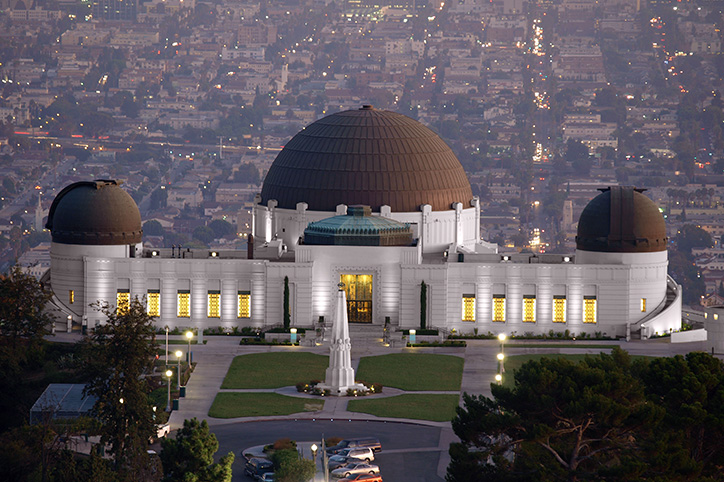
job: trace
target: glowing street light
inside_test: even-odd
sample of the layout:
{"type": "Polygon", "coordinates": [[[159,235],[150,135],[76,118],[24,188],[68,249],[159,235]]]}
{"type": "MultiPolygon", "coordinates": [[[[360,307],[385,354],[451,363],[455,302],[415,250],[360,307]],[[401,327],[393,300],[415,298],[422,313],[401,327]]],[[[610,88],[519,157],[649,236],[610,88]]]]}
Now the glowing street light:
{"type": "Polygon", "coordinates": [[[504,333],[500,333],[498,336],[499,342],[500,340],[501,350],[497,357],[499,361],[499,372],[501,375],[505,373],[504,364],[504,357],[505,359],[504,350],[504,343],[507,338],[507,337],[504,333]]]}
{"type": "Polygon", "coordinates": [[[190,349],[191,341],[193,337],[193,333],[190,331],[186,331],[185,335],[188,341],[187,361],[188,362],[190,366],[191,361],[190,356],[190,349]]]}
{"type": "Polygon", "coordinates": [[[166,370],[165,374],[168,380],[168,394],[166,412],[171,412],[171,379],[173,374],[172,370],[166,370]]]}
{"type": "Polygon", "coordinates": [[[177,387],[180,391],[180,386],[181,374],[180,370],[181,366],[181,358],[183,354],[181,350],[176,350],[175,354],[177,358],[178,374],[177,387]]]}

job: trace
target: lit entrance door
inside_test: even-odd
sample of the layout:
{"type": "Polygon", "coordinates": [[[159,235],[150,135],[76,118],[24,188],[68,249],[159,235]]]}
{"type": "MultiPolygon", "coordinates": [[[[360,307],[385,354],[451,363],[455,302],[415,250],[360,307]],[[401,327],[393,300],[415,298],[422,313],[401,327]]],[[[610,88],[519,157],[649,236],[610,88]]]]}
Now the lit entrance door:
{"type": "Polygon", "coordinates": [[[372,323],[372,275],[341,274],[341,281],[345,286],[347,301],[348,320],[352,323],[372,323]]]}

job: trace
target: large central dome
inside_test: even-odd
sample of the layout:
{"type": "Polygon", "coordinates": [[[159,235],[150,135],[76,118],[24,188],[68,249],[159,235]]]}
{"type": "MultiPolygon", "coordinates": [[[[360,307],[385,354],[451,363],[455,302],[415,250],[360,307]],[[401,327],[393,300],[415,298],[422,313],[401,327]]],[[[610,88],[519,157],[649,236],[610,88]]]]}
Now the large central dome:
{"type": "Polygon", "coordinates": [[[389,111],[374,110],[370,105],[360,109],[341,112],[323,118],[309,125],[292,138],[275,159],[264,181],[261,195],[263,204],[274,198],[280,208],[295,209],[298,202],[306,202],[311,211],[334,211],[337,205],[367,205],[378,211],[382,205],[389,205],[393,212],[415,212],[424,204],[430,204],[435,211],[451,209],[451,203],[461,202],[465,208],[473,197],[468,179],[459,161],[446,143],[436,134],[420,123],[404,115],[389,111]]]}

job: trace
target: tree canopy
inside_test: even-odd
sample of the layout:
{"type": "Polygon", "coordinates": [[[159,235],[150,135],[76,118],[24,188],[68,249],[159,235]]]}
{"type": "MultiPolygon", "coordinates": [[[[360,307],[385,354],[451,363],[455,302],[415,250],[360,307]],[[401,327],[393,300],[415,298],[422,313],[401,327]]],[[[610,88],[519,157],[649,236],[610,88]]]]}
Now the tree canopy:
{"type": "Polygon", "coordinates": [[[715,441],[722,439],[724,424],[724,366],[720,360],[704,353],[632,363],[626,351],[615,348],[610,355],[604,354],[576,363],[560,358],[526,362],[515,374],[515,386],[510,388],[496,384],[491,386],[493,398],[464,394],[464,407],[460,407],[452,425],[461,442],[451,444],[447,481],[586,481],[591,480],[622,481],[712,481],[719,477],[724,455],[724,447],[715,441]]]}
{"type": "Polygon", "coordinates": [[[231,452],[221,458],[219,463],[214,463],[214,455],[217,451],[219,446],[216,436],[210,432],[208,424],[205,420],[199,422],[195,417],[191,420],[185,420],[182,428],[178,431],[175,439],[163,439],[161,457],[166,480],[177,482],[231,482],[232,467],[235,455],[231,452]]]}
{"type": "Polygon", "coordinates": [[[148,398],[150,387],[143,375],[150,370],[157,351],[152,317],[148,315],[142,302],[134,297],[126,308],[112,308],[106,305],[97,307],[107,318],[106,323],[95,328],[83,341],[84,361],[90,379],[85,390],[98,398],[94,408],[94,414],[101,424],[101,442],[109,444],[118,472],[127,472],[131,479],[149,466],[146,450],[148,441],[155,433],[152,408],[148,398]]]}
{"type": "Polygon", "coordinates": [[[51,298],[51,294],[31,275],[24,273],[19,266],[14,266],[7,275],[0,277],[0,333],[3,339],[3,345],[8,345],[14,348],[26,344],[35,345],[39,344],[43,337],[51,332],[53,318],[44,309],[46,304],[51,298]]]}

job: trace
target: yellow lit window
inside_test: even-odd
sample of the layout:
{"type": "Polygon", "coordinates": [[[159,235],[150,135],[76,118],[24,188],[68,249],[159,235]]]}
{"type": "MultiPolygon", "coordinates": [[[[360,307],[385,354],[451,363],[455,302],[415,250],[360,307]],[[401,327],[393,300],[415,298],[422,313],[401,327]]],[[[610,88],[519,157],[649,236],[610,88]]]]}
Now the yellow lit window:
{"type": "Polygon", "coordinates": [[[238,318],[250,318],[250,291],[238,291],[238,318]]]}
{"type": "Polygon", "coordinates": [[[74,295],[74,290],[69,290],[69,302],[70,304],[74,304],[75,300],[74,295]]]}
{"type": "Polygon", "coordinates": [[[147,312],[149,316],[156,317],[160,317],[160,294],[159,290],[149,290],[147,293],[147,312]]]}
{"type": "Polygon", "coordinates": [[[183,318],[190,318],[190,291],[186,290],[178,290],[177,309],[177,316],[183,318]]]}
{"type": "Polygon", "coordinates": [[[583,323],[596,323],[597,301],[596,296],[584,296],[583,319],[583,323]]]}
{"type": "Polygon", "coordinates": [[[641,312],[646,312],[646,298],[641,298],[640,304],[640,308],[641,312]]]}
{"type": "Polygon", "coordinates": [[[123,314],[127,313],[130,307],[130,294],[129,290],[117,290],[117,310],[118,314],[123,314]]]}
{"type": "Polygon", "coordinates": [[[462,321],[475,322],[475,294],[463,294],[462,303],[462,321]]]}
{"type": "Polygon", "coordinates": [[[553,303],[553,323],[566,323],[566,300],[565,296],[554,296],[553,303]]]}
{"type": "Polygon", "coordinates": [[[523,303],[523,322],[529,322],[531,323],[536,321],[536,300],[535,296],[524,296],[523,303]]]}
{"type": "Polygon", "coordinates": [[[220,318],[220,291],[208,291],[207,310],[207,316],[210,318],[220,318]]]}
{"type": "Polygon", "coordinates": [[[493,311],[492,322],[505,322],[506,313],[505,310],[505,295],[493,295],[493,311]]]}

